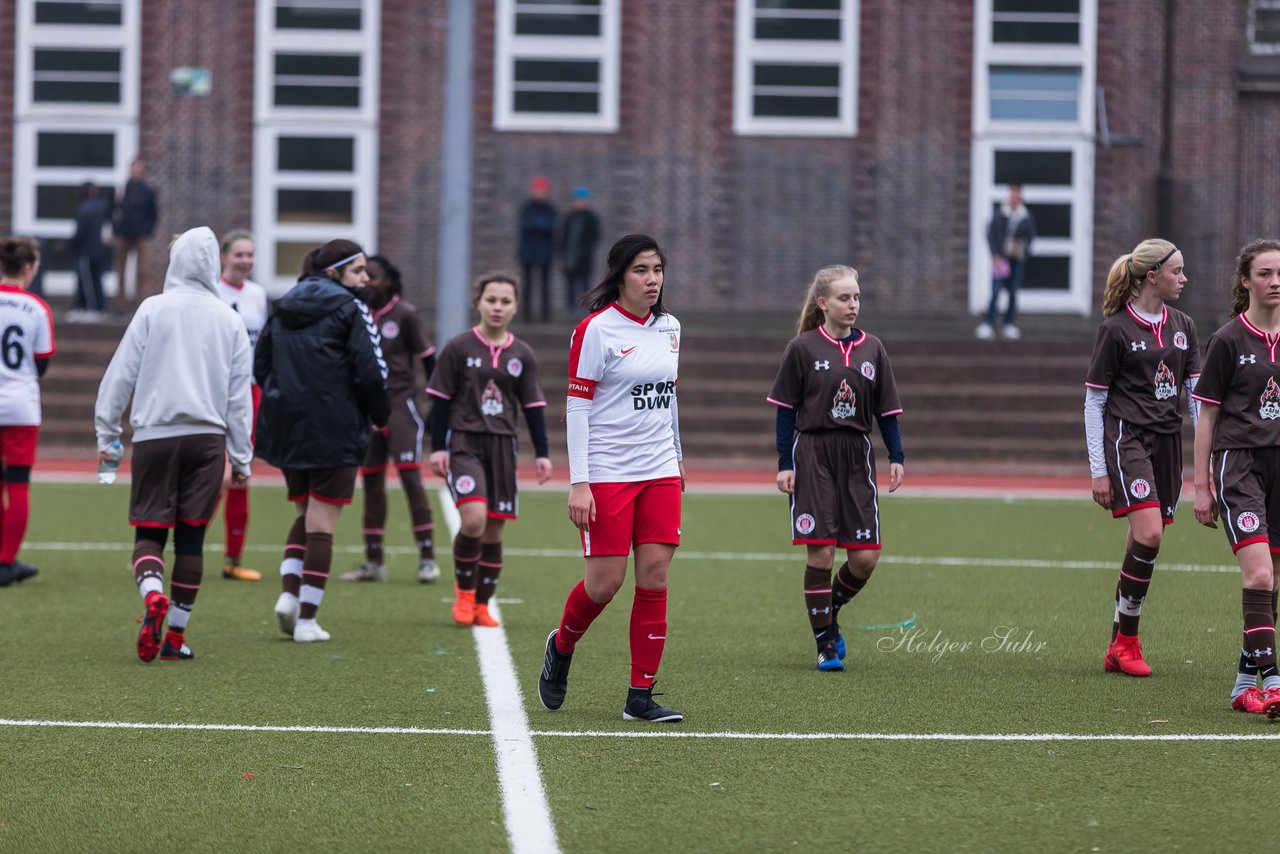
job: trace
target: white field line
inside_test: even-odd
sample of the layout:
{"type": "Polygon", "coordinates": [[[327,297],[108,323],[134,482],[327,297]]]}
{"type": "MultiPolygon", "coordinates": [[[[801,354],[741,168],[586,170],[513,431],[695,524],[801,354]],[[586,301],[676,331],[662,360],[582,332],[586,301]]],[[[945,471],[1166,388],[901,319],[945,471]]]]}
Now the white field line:
{"type": "MultiPolygon", "coordinates": [[[[522,697],[504,629],[473,627],[472,634],[476,644],[480,670],[491,722],[499,785],[510,849],[517,854],[538,854],[560,850],[538,763],[536,749],[523,705],[522,697]]],[[[441,488],[439,495],[442,514],[452,537],[456,537],[460,526],[460,518],[449,491],[441,488]]],[[[497,601],[490,601],[491,613],[501,623],[501,614],[497,601]]]]}
{"type": "MultiPolygon", "coordinates": [[[[874,741],[989,742],[1177,742],[1280,741],[1280,732],[1235,733],[1091,734],[1057,733],[798,733],[702,732],[669,728],[613,731],[526,731],[535,738],[660,738],[756,741],[874,741]]],[[[204,732],[255,732],[319,734],[501,737],[498,729],[486,730],[436,728],[166,723],[0,719],[0,727],[189,731],[204,732]]],[[[549,850],[544,841],[541,850],[549,850]]],[[[536,850],[531,844],[527,850],[536,850]]]]}
{"type": "MultiPolygon", "coordinates": [[[[1036,559],[898,555],[888,554],[880,557],[880,563],[915,566],[972,567],[1084,570],[1116,570],[1117,562],[1085,561],[1057,561],[1036,559]]],[[[704,551],[682,549],[677,556],[687,560],[790,563],[799,559],[799,551],[787,553],[756,552],[704,551]]],[[[25,550],[62,551],[124,551],[133,549],[133,542],[29,542],[24,544],[25,550]]],[[[581,559],[581,550],[504,548],[504,555],[515,557],[560,559],[581,559]]],[[[1238,566],[1226,564],[1215,565],[1157,562],[1157,571],[1220,573],[1234,574],[1239,572],[1238,566]]],[[[387,554],[418,555],[417,547],[383,546],[387,554]]],[[[364,554],[364,545],[335,546],[334,553],[364,554]]],[[[246,546],[246,552],[279,553],[279,546],[246,546]]],[[[450,513],[456,514],[456,508],[446,504],[444,513],[447,522],[450,513]]],[[[207,551],[219,551],[223,548],[219,542],[207,546],[207,551]]]]}

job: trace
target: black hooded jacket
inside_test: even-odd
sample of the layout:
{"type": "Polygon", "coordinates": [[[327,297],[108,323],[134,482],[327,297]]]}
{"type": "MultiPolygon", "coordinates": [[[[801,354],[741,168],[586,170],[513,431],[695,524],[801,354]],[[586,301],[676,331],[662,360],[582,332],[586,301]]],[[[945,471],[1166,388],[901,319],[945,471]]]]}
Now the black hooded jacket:
{"type": "Polygon", "coordinates": [[[354,293],[326,276],[307,276],[276,302],[273,313],[258,340],[254,356],[254,376],[263,393],[257,424],[255,453],[267,462],[282,469],[325,469],[361,465],[369,442],[369,421],[379,428],[385,424],[391,409],[385,387],[387,370],[380,346],[379,335],[367,307],[354,293]]]}

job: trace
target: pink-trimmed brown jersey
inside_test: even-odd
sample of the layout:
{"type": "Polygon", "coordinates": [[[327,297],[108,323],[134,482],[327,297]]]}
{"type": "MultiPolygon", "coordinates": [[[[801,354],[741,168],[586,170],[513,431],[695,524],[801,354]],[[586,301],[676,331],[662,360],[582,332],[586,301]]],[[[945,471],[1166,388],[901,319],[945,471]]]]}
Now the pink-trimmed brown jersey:
{"type": "Polygon", "coordinates": [[[874,417],[889,417],[903,412],[888,355],[880,339],[856,328],[851,340],[841,341],[832,338],[822,326],[791,339],[785,350],[780,368],[768,398],[769,403],[796,411],[796,431],[809,432],[836,429],[850,429],[870,434],[874,417]]]}
{"type": "Polygon", "coordinates": [[[507,341],[500,345],[490,344],[476,326],[448,341],[441,353],[427,391],[429,395],[450,400],[449,430],[516,436],[517,432],[517,410],[546,406],[545,396],[540,384],[535,356],[531,348],[508,331],[507,341]]]}
{"type": "Polygon", "coordinates": [[[1179,432],[1182,423],[1181,392],[1185,382],[1200,375],[1200,356],[1195,325],[1189,316],[1165,304],[1160,322],[1153,323],[1139,316],[1128,303],[1124,309],[1105,319],[1098,330],[1085,383],[1087,387],[1108,391],[1105,414],[1130,424],[1143,427],[1157,433],[1179,432]]]}
{"type": "Polygon", "coordinates": [[[416,363],[435,353],[435,348],[430,342],[423,323],[414,306],[397,296],[380,308],[372,311],[373,319],[380,332],[382,351],[388,368],[387,385],[388,395],[394,404],[413,397],[418,389],[416,363]]]}
{"type": "Polygon", "coordinates": [[[1280,335],[1271,335],[1260,330],[1241,314],[1217,330],[1210,338],[1201,375],[1193,395],[1195,399],[1220,407],[1213,439],[1212,450],[1274,447],[1280,445],[1280,365],[1278,349],[1280,335]]]}

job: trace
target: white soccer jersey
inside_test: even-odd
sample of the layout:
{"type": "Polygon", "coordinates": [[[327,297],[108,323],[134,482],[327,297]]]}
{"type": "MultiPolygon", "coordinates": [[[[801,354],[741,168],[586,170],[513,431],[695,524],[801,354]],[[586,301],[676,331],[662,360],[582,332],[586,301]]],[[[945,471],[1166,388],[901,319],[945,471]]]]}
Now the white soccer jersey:
{"type": "Polygon", "coordinates": [[[573,332],[569,362],[569,396],[592,401],[589,416],[588,460],[590,482],[631,482],[679,475],[674,417],[681,326],[673,315],[636,317],[615,303],[583,320],[573,332]]]}
{"type": "Polygon", "coordinates": [[[238,287],[219,275],[217,283],[217,291],[220,298],[238,312],[245,324],[249,337],[251,347],[255,347],[259,336],[266,323],[268,314],[268,303],[266,293],[263,287],[252,281],[247,279],[238,287]]]}
{"type": "Polygon", "coordinates": [[[13,284],[0,284],[0,426],[37,426],[41,424],[40,390],[35,360],[53,357],[56,349],[51,311],[43,299],[13,284]]]}

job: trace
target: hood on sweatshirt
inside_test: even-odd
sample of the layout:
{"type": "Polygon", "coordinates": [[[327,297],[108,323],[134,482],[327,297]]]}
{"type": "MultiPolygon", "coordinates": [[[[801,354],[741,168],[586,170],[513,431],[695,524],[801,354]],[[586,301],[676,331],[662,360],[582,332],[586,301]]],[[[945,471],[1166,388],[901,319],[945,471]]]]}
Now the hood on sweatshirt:
{"type": "Polygon", "coordinates": [[[196,289],[206,291],[215,296],[219,295],[216,286],[220,272],[219,242],[210,228],[201,226],[186,231],[176,239],[170,249],[170,258],[163,289],[165,293],[196,289]]]}
{"type": "Polygon", "coordinates": [[[276,316],[285,327],[297,329],[311,326],[356,299],[355,293],[327,276],[319,275],[304,276],[299,282],[275,303],[276,316]]]}

